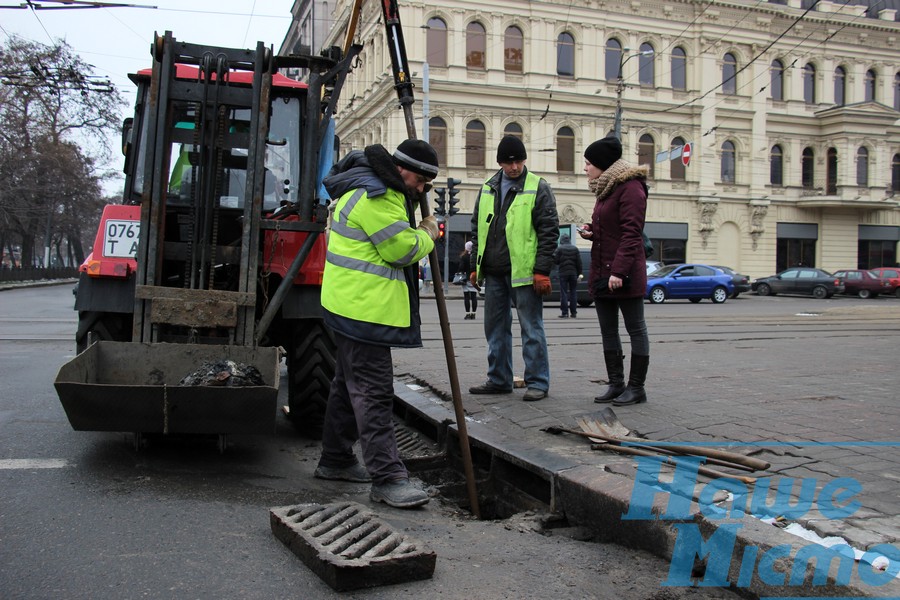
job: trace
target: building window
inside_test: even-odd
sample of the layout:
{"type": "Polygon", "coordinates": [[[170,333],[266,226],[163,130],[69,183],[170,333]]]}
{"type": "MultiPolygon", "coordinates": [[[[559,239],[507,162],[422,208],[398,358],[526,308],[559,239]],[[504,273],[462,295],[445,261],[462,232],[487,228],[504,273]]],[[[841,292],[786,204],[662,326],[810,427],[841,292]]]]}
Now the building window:
{"type": "Polygon", "coordinates": [[[829,148],[827,152],[826,169],[826,195],[837,195],[837,181],[838,159],[836,148],[829,148]]]}
{"type": "Polygon", "coordinates": [[[812,148],[806,147],[802,153],[801,176],[801,184],[804,189],[811,190],[814,188],[814,162],[815,158],[812,148]]]}
{"type": "Polygon", "coordinates": [[[776,59],[771,63],[770,70],[770,92],[772,100],[780,101],[784,100],[783,92],[784,66],[780,60],[776,59]]]}
{"type": "MultiPolygon", "coordinates": [[[[670,176],[673,181],[684,181],[686,178],[686,170],[680,155],[676,158],[670,160],[670,176]]],[[[683,147],[685,143],[684,139],[680,137],[672,138],[671,144],[671,148],[683,147]]]]}
{"type": "Polygon", "coordinates": [[[521,140],[523,139],[523,129],[519,124],[515,122],[511,122],[505,126],[504,131],[504,136],[508,135],[516,137],[521,140]]]}
{"type": "Polygon", "coordinates": [[[856,169],[856,176],[857,186],[866,187],[869,185],[868,181],[869,163],[869,155],[868,150],[864,147],[860,147],[857,152],[856,169]]]}
{"type": "Polygon", "coordinates": [[[675,47],[672,52],[671,65],[671,85],[674,90],[686,90],[686,52],[680,47],[675,47]]]}
{"type": "Polygon", "coordinates": [[[442,19],[434,17],[428,20],[427,25],[426,48],[426,59],[430,66],[439,67],[447,67],[447,28],[446,24],[442,19]]]}
{"type": "Polygon", "coordinates": [[[470,69],[485,70],[486,35],[485,28],[479,23],[474,21],[468,24],[466,31],[466,66],[470,69]]]}
{"type": "Polygon", "coordinates": [[[880,267],[889,267],[897,264],[896,257],[896,250],[897,242],[889,240],[866,240],[860,239],[858,242],[858,263],[857,268],[862,269],[868,269],[880,267]]]}
{"type": "Polygon", "coordinates": [[[483,169],[485,166],[486,131],[482,122],[478,120],[472,120],[466,125],[465,142],[466,166],[470,168],[483,169]]]}
{"type": "Polygon", "coordinates": [[[575,138],[573,130],[568,127],[562,127],[557,132],[556,140],[557,170],[560,173],[574,173],[575,169],[575,138]]]}
{"type": "Polygon", "coordinates": [[[864,96],[865,101],[869,101],[873,102],[877,100],[876,90],[877,78],[875,71],[870,69],[866,72],[864,96]]]}
{"type": "Polygon", "coordinates": [[[736,95],[736,85],[737,61],[734,55],[730,53],[726,53],[723,58],[722,77],[722,93],[729,95],[736,95]]]}
{"type": "Polygon", "coordinates": [[[841,106],[845,105],[846,91],[846,70],[842,67],[836,67],[834,74],[834,104],[841,106]]]}
{"type": "Polygon", "coordinates": [[[513,26],[506,28],[504,44],[504,67],[507,73],[523,73],[524,48],[524,37],[522,32],[518,27],[513,26]]]}
{"type": "Polygon", "coordinates": [[[605,77],[606,81],[617,81],[619,74],[619,69],[622,58],[622,45],[617,39],[610,39],[606,42],[605,61],[605,77]]]}
{"type": "Polygon", "coordinates": [[[648,166],[649,168],[648,178],[652,179],[654,176],[655,152],[655,143],[653,137],[649,134],[644,134],[639,138],[638,145],[638,164],[648,166]]]}
{"type": "Polygon", "coordinates": [[[570,33],[564,32],[558,36],[557,43],[557,76],[574,77],[575,72],[574,68],[575,64],[575,45],[574,38],[570,33]]]}
{"type": "Polygon", "coordinates": [[[721,151],[721,179],[722,183],[731,184],[735,183],[736,179],[735,175],[736,169],[736,153],[734,144],[730,141],[726,141],[722,144],[721,151]]]}
{"type": "Polygon", "coordinates": [[[893,194],[900,193],[900,154],[894,154],[892,161],[892,165],[891,190],[893,194]]]}
{"type": "Polygon", "coordinates": [[[655,51],[652,45],[648,43],[644,43],[640,45],[639,66],[639,83],[643,86],[653,86],[655,82],[655,51]]]}
{"type": "Polygon", "coordinates": [[[900,112],[900,71],[895,75],[894,84],[894,109],[900,112]]]}
{"type": "Polygon", "coordinates": [[[803,69],[803,79],[804,101],[808,104],[814,104],[816,101],[816,86],[815,82],[816,74],[816,70],[814,65],[808,62],[803,69]]]}
{"type": "Polygon", "coordinates": [[[775,145],[771,148],[770,155],[770,184],[774,186],[783,186],[783,152],[780,145],[775,145]]]}
{"type": "Polygon", "coordinates": [[[815,239],[778,238],[776,244],[776,271],[780,272],[790,267],[802,266],[809,267],[815,267],[816,243],[815,239]]]}
{"type": "Polygon", "coordinates": [[[429,119],[429,142],[436,152],[438,157],[438,164],[442,165],[446,168],[448,164],[447,145],[447,129],[446,122],[441,117],[433,117],[429,119]]]}

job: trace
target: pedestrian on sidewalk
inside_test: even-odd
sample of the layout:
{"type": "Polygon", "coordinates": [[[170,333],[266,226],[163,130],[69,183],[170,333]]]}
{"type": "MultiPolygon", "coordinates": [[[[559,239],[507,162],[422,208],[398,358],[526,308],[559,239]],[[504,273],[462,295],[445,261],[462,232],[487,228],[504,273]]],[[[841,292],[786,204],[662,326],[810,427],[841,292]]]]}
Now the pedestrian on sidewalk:
{"type": "Polygon", "coordinates": [[[548,353],[543,321],[543,297],[552,292],[549,274],[553,266],[553,253],[557,244],[559,223],[554,195],[549,183],[526,169],[527,154],[523,142],[516,136],[505,136],[499,143],[496,157],[501,169],[484,183],[476,203],[472,220],[472,228],[476,241],[476,269],[470,273],[470,281],[474,284],[483,279],[485,292],[484,305],[484,329],[488,345],[488,370],[486,383],[468,389],[473,394],[510,394],[513,388],[512,331],[512,305],[516,307],[521,329],[523,358],[525,365],[524,378],[527,389],[522,400],[533,401],[545,398],[549,390],[550,378],[548,353]]]}
{"type": "Polygon", "coordinates": [[[563,234],[560,239],[560,244],[554,253],[554,261],[557,266],[560,289],[560,307],[561,311],[560,318],[577,317],[577,297],[576,293],[577,283],[583,277],[581,253],[570,241],[569,235],[563,234]]]}
{"type": "Polygon", "coordinates": [[[636,167],[621,159],[623,146],[616,137],[611,136],[591,143],[584,152],[584,171],[587,175],[589,188],[597,198],[590,223],[578,229],[581,237],[592,242],[589,287],[595,300],[609,382],[606,392],[595,398],[595,402],[622,406],[646,402],[645,383],[649,362],[650,346],[644,314],[644,296],[646,285],[646,262],[642,234],[645,222],[647,198],[647,166],[636,167]],[[620,311],[631,342],[631,363],[627,387],[624,378],[624,355],[619,334],[618,315],[620,311]]]}
{"type": "Polygon", "coordinates": [[[475,257],[472,251],[474,245],[472,241],[467,241],[464,246],[464,249],[459,258],[459,272],[466,274],[467,278],[463,284],[464,306],[466,313],[464,319],[473,321],[476,317],[478,301],[478,292],[480,288],[468,276],[471,272],[476,270],[475,257]]]}
{"type": "Polygon", "coordinates": [[[392,156],[380,143],[350,153],[334,167],[323,183],[335,202],[321,292],[325,323],[334,331],[337,346],[336,367],[327,404],[322,439],[322,453],[314,476],[325,479],[372,483],[370,499],[403,509],[428,503],[428,494],[410,482],[408,472],[400,459],[393,426],[393,375],[392,346],[409,348],[422,347],[417,279],[418,261],[430,253],[440,232],[435,218],[430,215],[415,227],[415,211],[438,171],[438,157],[431,145],[417,139],[402,142],[392,156]],[[352,447],[359,440],[365,467],[358,463],[352,447]]]}

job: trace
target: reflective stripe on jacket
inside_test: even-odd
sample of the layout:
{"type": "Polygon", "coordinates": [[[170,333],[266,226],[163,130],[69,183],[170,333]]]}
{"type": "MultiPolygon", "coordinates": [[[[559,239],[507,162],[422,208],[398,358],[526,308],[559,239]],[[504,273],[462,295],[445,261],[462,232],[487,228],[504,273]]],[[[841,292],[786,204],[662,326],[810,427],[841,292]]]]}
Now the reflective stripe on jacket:
{"type": "Polygon", "coordinates": [[[328,243],[321,295],[322,305],[326,312],[326,322],[335,330],[351,338],[380,345],[405,346],[420,346],[419,322],[412,323],[410,294],[419,292],[410,289],[404,268],[415,264],[433,249],[434,243],[426,232],[411,227],[405,196],[390,188],[382,195],[371,199],[363,188],[347,191],[336,203],[328,243]]]}
{"type": "MultiPolygon", "coordinates": [[[[538,188],[541,178],[528,171],[522,191],[518,192],[506,211],[505,236],[509,251],[511,266],[511,286],[516,287],[532,284],[538,243],[537,233],[534,228],[532,216],[538,188]]],[[[484,250],[487,246],[487,239],[491,222],[495,217],[495,209],[499,204],[496,200],[494,191],[486,182],[482,188],[478,203],[478,251],[477,263],[480,277],[480,265],[484,250]]]]}

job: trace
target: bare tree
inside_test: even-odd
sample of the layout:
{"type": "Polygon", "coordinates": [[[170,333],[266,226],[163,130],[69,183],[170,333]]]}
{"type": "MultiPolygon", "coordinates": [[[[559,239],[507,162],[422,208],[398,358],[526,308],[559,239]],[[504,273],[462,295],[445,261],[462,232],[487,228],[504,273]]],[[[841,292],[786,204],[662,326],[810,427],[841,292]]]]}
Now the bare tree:
{"type": "Polygon", "coordinates": [[[82,236],[95,227],[103,200],[100,185],[101,175],[96,165],[106,162],[112,154],[109,145],[110,134],[119,128],[120,110],[125,101],[109,81],[95,76],[90,65],[82,61],[64,41],[51,47],[12,36],[0,50],[0,232],[8,244],[15,238],[21,245],[23,267],[39,263],[36,248],[60,246],[64,239],[74,255],[84,257],[82,236]]]}

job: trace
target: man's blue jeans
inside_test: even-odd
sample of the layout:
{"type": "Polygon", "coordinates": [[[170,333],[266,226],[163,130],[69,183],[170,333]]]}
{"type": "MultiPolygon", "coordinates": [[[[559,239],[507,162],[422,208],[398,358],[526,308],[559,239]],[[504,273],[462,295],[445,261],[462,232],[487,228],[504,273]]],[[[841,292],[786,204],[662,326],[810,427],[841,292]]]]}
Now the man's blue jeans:
{"type": "Polygon", "coordinates": [[[500,388],[509,389],[513,388],[513,373],[512,306],[515,306],[521,330],[523,359],[525,364],[524,379],[527,388],[549,391],[549,360],[543,322],[543,301],[531,285],[512,287],[509,275],[503,277],[489,276],[485,277],[484,327],[488,348],[488,381],[500,388]]]}

